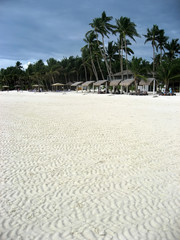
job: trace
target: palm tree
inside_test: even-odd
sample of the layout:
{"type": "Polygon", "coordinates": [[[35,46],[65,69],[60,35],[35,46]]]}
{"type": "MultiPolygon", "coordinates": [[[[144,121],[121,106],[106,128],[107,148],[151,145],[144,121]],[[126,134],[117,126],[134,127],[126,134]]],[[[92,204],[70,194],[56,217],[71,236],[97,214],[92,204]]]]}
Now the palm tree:
{"type": "Polygon", "coordinates": [[[108,34],[113,33],[115,28],[115,26],[109,23],[113,18],[112,16],[107,16],[105,11],[102,12],[101,18],[97,18],[93,19],[93,21],[90,25],[94,30],[96,37],[97,43],[98,41],[98,33],[100,34],[102,38],[102,42],[103,48],[98,44],[102,57],[103,58],[106,65],[107,71],[110,78],[111,80],[111,76],[110,69],[106,56],[105,51],[105,45],[104,41],[105,35],[108,39],[109,38],[108,34]]]}
{"type": "Polygon", "coordinates": [[[113,62],[115,61],[117,56],[116,54],[118,50],[117,45],[113,43],[113,41],[109,42],[108,43],[108,47],[106,48],[107,58],[109,61],[110,74],[111,76],[113,75],[112,70],[112,62],[113,62]]]}
{"type": "Polygon", "coordinates": [[[51,58],[47,60],[47,65],[48,63],[47,68],[47,75],[50,76],[51,79],[50,84],[51,86],[54,82],[55,84],[55,76],[59,76],[60,74],[60,70],[61,72],[62,68],[58,63],[58,61],[53,58],[51,58]]]}
{"type": "Polygon", "coordinates": [[[98,82],[98,76],[96,68],[94,62],[93,58],[94,56],[93,52],[93,48],[95,44],[96,40],[96,36],[95,36],[94,32],[90,31],[85,34],[85,38],[83,40],[88,44],[83,47],[87,48],[89,50],[90,56],[92,67],[92,69],[94,73],[96,79],[98,82]]]}
{"type": "MultiPolygon", "coordinates": [[[[136,28],[136,24],[133,22],[131,22],[130,18],[124,17],[119,18],[121,19],[116,19],[116,28],[115,32],[118,33],[119,33],[120,37],[119,37],[121,44],[121,55],[123,51],[123,44],[124,42],[126,57],[126,70],[128,70],[127,55],[127,42],[126,37],[128,37],[134,41],[135,41],[135,38],[133,37],[140,37],[140,36],[137,32],[136,28]]],[[[121,71],[122,69],[122,59],[121,61],[121,71]]]]}
{"type": "MultiPolygon", "coordinates": [[[[121,36],[120,36],[117,41],[116,43],[118,50],[119,56],[120,68],[120,72],[123,72],[123,51],[125,51],[125,42],[123,41],[121,46],[121,36]]],[[[127,39],[126,38],[126,42],[127,48],[126,46],[127,54],[129,55],[134,54],[133,50],[127,46],[131,45],[131,42],[127,39]]]]}
{"type": "Polygon", "coordinates": [[[165,47],[168,51],[166,54],[170,60],[171,60],[175,59],[178,54],[180,54],[180,44],[178,43],[179,39],[172,39],[172,41],[167,43],[166,45],[165,43],[165,47]]]}
{"type": "Polygon", "coordinates": [[[164,33],[165,33],[163,29],[161,30],[160,30],[158,35],[157,38],[157,43],[158,41],[157,47],[157,51],[159,47],[160,51],[160,65],[162,61],[162,51],[164,51],[164,48],[166,44],[169,37],[165,36],[164,33]]]}
{"type": "Polygon", "coordinates": [[[161,62],[163,63],[158,67],[157,72],[157,78],[158,80],[163,82],[165,84],[166,88],[166,90],[168,90],[170,81],[175,79],[180,78],[180,75],[178,70],[180,66],[179,63],[174,60],[172,61],[168,59],[165,60],[161,62]]]}
{"type": "Polygon", "coordinates": [[[87,46],[86,46],[82,48],[81,47],[81,51],[82,55],[81,54],[82,60],[82,65],[84,69],[85,77],[85,81],[88,81],[88,77],[86,76],[88,76],[87,71],[88,69],[91,73],[90,67],[90,63],[89,62],[90,58],[89,54],[89,50],[87,46]]]}
{"type": "Polygon", "coordinates": [[[158,39],[160,30],[159,29],[157,25],[153,25],[152,29],[150,31],[149,27],[147,30],[147,34],[143,36],[146,38],[145,43],[149,42],[150,41],[152,45],[153,49],[153,76],[154,80],[153,89],[153,95],[155,92],[155,77],[154,79],[155,71],[155,47],[157,47],[158,39]]]}
{"type": "Polygon", "coordinates": [[[138,90],[138,84],[141,79],[147,80],[146,79],[146,77],[144,76],[146,73],[146,64],[143,60],[142,58],[133,57],[131,62],[130,63],[129,67],[134,77],[135,81],[136,91],[138,90]]]}

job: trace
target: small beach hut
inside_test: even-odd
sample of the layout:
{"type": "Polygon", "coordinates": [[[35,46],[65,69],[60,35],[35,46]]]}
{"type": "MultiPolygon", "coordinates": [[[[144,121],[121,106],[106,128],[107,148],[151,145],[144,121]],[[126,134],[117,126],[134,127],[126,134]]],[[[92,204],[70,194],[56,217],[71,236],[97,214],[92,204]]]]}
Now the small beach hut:
{"type": "Polygon", "coordinates": [[[120,84],[121,86],[126,88],[126,92],[128,93],[128,89],[130,85],[134,82],[135,82],[135,81],[134,77],[133,79],[127,79],[121,82],[120,84]]]}
{"type": "Polygon", "coordinates": [[[120,82],[123,80],[120,79],[116,79],[118,80],[114,80],[110,81],[110,87],[114,87],[113,88],[112,92],[115,93],[116,91],[116,90],[120,84],[120,82]]]}
{"type": "Polygon", "coordinates": [[[138,89],[142,91],[147,91],[145,92],[150,91],[153,89],[153,82],[154,78],[147,78],[146,82],[145,80],[141,80],[139,83],[138,89]]]}
{"type": "Polygon", "coordinates": [[[89,90],[90,92],[90,88],[94,85],[92,84],[96,81],[88,81],[84,82],[81,86],[82,88],[82,92],[85,87],[86,91],[89,90]]]}
{"type": "Polygon", "coordinates": [[[95,88],[98,87],[98,93],[101,93],[101,86],[105,86],[105,91],[107,94],[108,90],[108,80],[100,80],[96,82],[93,84],[93,87],[95,92],[95,88]]]}
{"type": "Polygon", "coordinates": [[[78,87],[83,83],[81,82],[76,82],[72,84],[71,87],[72,89],[72,87],[77,91],[78,91],[78,87]]]}
{"type": "Polygon", "coordinates": [[[64,89],[62,89],[64,85],[65,84],[59,83],[55,83],[53,84],[52,85],[52,91],[59,91],[64,89]]]}
{"type": "Polygon", "coordinates": [[[32,85],[32,87],[36,92],[38,89],[39,92],[42,91],[43,87],[43,85],[39,84],[36,84],[32,85]]]}
{"type": "Polygon", "coordinates": [[[64,87],[68,90],[72,89],[71,88],[71,85],[74,84],[70,81],[66,83],[65,82],[64,87]]]}
{"type": "Polygon", "coordinates": [[[8,85],[4,85],[3,87],[2,85],[2,90],[7,90],[8,91],[9,90],[9,86],[8,85]]]}

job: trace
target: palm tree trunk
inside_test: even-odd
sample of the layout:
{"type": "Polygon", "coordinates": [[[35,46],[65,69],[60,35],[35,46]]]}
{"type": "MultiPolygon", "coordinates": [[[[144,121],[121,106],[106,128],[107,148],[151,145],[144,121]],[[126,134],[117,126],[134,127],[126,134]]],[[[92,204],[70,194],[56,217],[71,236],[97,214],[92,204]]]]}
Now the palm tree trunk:
{"type": "Polygon", "coordinates": [[[94,73],[96,80],[97,82],[98,80],[98,76],[95,65],[94,64],[94,63],[92,55],[91,47],[89,46],[90,53],[90,57],[91,61],[92,69],[94,73]]]}
{"type": "Polygon", "coordinates": [[[107,59],[105,53],[104,38],[102,34],[102,39],[104,54],[99,44],[97,32],[96,33],[96,38],[99,49],[101,53],[103,59],[104,59],[108,74],[110,78],[111,81],[111,78],[109,68],[107,61],[107,59]]]}
{"type": "Polygon", "coordinates": [[[99,68],[103,81],[105,79],[100,65],[99,60],[97,54],[96,56],[98,67],[99,68]]]}
{"type": "Polygon", "coordinates": [[[155,77],[154,79],[155,73],[155,47],[153,43],[153,80],[154,78],[153,83],[153,94],[155,94],[155,77]]]}
{"type": "Polygon", "coordinates": [[[91,57],[91,62],[93,71],[96,79],[96,81],[98,81],[98,77],[95,65],[94,66],[94,62],[92,58],[91,57]]]}
{"type": "Polygon", "coordinates": [[[160,49],[160,66],[162,62],[162,46],[160,49]]]}
{"type": "Polygon", "coordinates": [[[112,70],[112,62],[110,58],[109,65],[110,69],[110,73],[113,79],[114,79],[113,73],[112,70]]]}
{"type": "Polygon", "coordinates": [[[85,64],[83,62],[83,65],[85,73],[85,79],[87,82],[87,70],[85,64]]]}
{"type": "Polygon", "coordinates": [[[123,81],[123,38],[121,38],[121,78],[123,81]]]}
{"type": "Polygon", "coordinates": [[[127,50],[126,37],[124,37],[125,42],[125,46],[126,60],[126,66],[127,76],[127,80],[128,78],[128,67],[127,54],[127,50]]]}
{"type": "Polygon", "coordinates": [[[52,73],[52,79],[53,85],[55,83],[54,78],[52,73]]]}
{"type": "Polygon", "coordinates": [[[111,81],[111,75],[110,68],[108,64],[108,63],[105,52],[105,49],[104,38],[102,34],[102,38],[103,48],[104,52],[102,56],[103,56],[106,66],[108,74],[110,78],[111,81]]]}

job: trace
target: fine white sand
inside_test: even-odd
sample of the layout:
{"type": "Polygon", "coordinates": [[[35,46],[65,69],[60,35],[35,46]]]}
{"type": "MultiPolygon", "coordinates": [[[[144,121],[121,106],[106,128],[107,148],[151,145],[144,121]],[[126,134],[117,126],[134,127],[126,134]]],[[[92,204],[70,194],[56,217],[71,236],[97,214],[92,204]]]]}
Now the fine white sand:
{"type": "Polygon", "coordinates": [[[0,216],[0,240],[32,240],[36,239],[51,240],[138,240],[180,240],[180,96],[165,97],[112,95],[73,93],[46,93],[14,92],[0,92],[0,216]]]}

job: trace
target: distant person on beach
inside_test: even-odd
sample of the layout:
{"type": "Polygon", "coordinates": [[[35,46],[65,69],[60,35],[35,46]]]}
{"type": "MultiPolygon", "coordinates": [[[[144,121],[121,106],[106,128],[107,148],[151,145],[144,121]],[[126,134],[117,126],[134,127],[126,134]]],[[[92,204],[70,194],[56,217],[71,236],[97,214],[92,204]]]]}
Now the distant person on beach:
{"type": "Polygon", "coordinates": [[[169,88],[169,92],[171,96],[172,94],[172,88],[169,88]]]}

